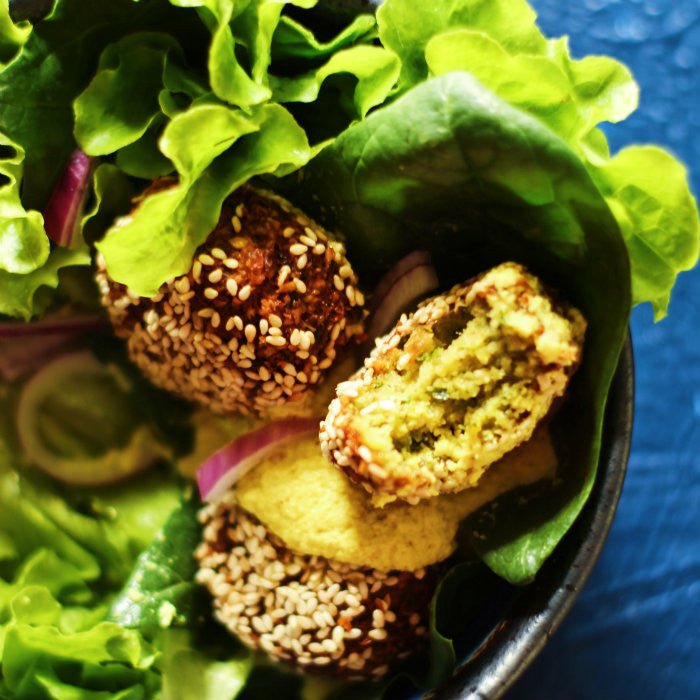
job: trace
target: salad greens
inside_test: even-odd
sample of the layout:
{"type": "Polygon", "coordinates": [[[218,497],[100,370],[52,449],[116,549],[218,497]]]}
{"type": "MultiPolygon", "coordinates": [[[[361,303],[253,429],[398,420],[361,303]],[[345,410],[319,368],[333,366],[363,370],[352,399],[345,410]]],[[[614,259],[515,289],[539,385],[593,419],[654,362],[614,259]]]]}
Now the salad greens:
{"type": "MultiPolygon", "coordinates": [[[[626,332],[631,303],[651,302],[657,319],[665,315],[676,276],[697,261],[700,223],[683,165],[657,146],[633,146],[611,155],[600,123],[623,121],[637,106],[638,88],[627,68],[609,57],[571,58],[566,38],[545,38],[526,0],[388,0],[375,12],[332,22],[315,0],[54,0],[43,19],[13,21],[10,2],[0,1],[0,314],[26,321],[40,316],[66,295],[72,271],[90,266],[96,247],[112,276],[139,294],[152,295],[164,281],[189,270],[194,249],[207,238],[230,191],[256,177],[346,237],[348,253],[368,290],[401,254],[428,247],[445,286],[507,258],[520,259],[582,309],[589,323],[584,362],[571,388],[571,399],[553,426],[567,478],[496,501],[463,525],[463,545],[501,577],[516,583],[530,580],[575,519],[595,482],[606,397],[626,332]],[[76,146],[99,159],[78,237],[69,250],[48,242],[40,215],[65,162],[76,146]],[[102,237],[115,217],[130,213],[133,198],[153,177],[174,175],[176,185],[148,196],[123,226],[102,237]]],[[[0,698],[161,698],[381,697],[385,690],[302,683],[298,675],[268,668],[200,614],[191,555],[198,535],[194,500],[181,498],[182,487],[172,470],[156,470],[111,488],[75,489],[47,480],[31,467],[18,440],[14,418],[23,384],[0,384],[0,698]]],[[[451,568],[433,603],[431,652],[413,679],[421,688],[437,684],[451,672],[455,656],[450,639],[473,614],[459,593],[494,574],[472,561],[451,568]]],[[[97,336],[89,344],[102,363],[117,362],[143,401],[138,413],[181,456],[191,450],[188,409],[149,386],[123,359],[123,348],[97,336]]]]}

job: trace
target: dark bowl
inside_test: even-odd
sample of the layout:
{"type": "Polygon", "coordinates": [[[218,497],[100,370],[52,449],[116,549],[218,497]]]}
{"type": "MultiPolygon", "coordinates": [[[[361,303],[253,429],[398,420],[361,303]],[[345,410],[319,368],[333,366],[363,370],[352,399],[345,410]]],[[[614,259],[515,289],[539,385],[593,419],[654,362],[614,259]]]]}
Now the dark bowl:
{"type": "Polygon", "coordinates": [[[496,625],[486,629],[483,640],[476,649],[467,651],[449,682],[423,696],[437,700],[495,700],[501,697],[536,657],[568,612],[585,584],[600,554],[612,523],[622,488],[629,454],[632,432],[634,397],[634,365],[631,339],[628,335],[610,391],[606,412],[597,481],[584,509],[531,584],[519,589],[504,586],[497,594],[501,599],[502,612],[496,625]]]}

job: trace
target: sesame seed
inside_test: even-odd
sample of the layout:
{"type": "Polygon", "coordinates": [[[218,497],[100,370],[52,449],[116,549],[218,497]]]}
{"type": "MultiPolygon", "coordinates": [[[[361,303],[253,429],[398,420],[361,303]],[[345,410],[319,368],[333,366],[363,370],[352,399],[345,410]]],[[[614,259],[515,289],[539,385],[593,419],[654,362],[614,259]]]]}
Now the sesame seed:
{"type": "Polygon", "coordinates": [[[233,328],[235,324],[233,317],[229,317],[226,322],[225,326],[225,330],[230,332],[233,328]]]}
{"type": "Polygon", "coordinates": [[[306,266],[308,259],[306,254],[302,254],[297,260],[297,268],[301,270],[302,269],[306,266]]]}
{"type": "Polygon", "coordinates": [[[305,284],[302,280],[296,279],[294,279],[294,284],[296,288],[296,291],[300,294],[305,294],[307,290],[307,288],[305,284]]]}
{"type": "Polygon", "coordinates": [[[257,331],[253,324],[247,324],[244,331],[247,341],[251,342],[255,339],[257,331]]]}
{"type": "Polygon", "coordinates": [[[378,629],[374,628],[368,632],[368,637],[377,641],[382,641],[386,639],[388,635],[387,631],[384,629],[378,629]]]}
{"type": "Polygon", "coordinates": [[[242,331],[244,326],[243,322],[240,316],[237,315],[233,317],[234,323],[237,329],[237,330],[242,331]]]}
{"type": "Polygon", "coordinates": [[[223,263],[227,268],[232,269],[236,269],[239,267],[239,263],[236,259],[232,258],[226,258],[223,262],[223,263]]]}
{"type": "Polygon", "coordinates": [[[359,455],[364,461],[369,463],[373,461],[373,456],[371,450],[365,445],[360,445],[357,450],[359,455]]]}
{"type": "Polygon", "coordinates": [[[311,239],[312,240],[312,244],[316,242],[317,238],[316,232],[314,230],[307,226],[305,226],[304,230],[307,237],[311,239]]]}
{"type": "Polygon", "coordinates": [[[231,221],[233,228],[236,233],[240,233],[242,229],[242,225],[240,220],[238,216],[233,216],[231,221]]]}
{"type": "Polygon", "coordinates": [[[292,255],[299,256],[305,254],[308,249],[308,247],[302,243],[295,243],[290,246],[289,251],[292,255]]]}
{"type": "Polygon", "coordinates": [[[289,227],[285,227],[282,233],[285,238],[289,238],[294,235],[296,232],[295,228],[289,227]]]}
{"type": "Polygon", "coordinates": [[[212,317],[214,313],[214,309],[209,308],[205,307],[205,308],[199,310],[197,313],[198,316],[204,318],[210,318],[212,317]]]}
{"type": "MultiPolygon", "coordinates": [[[[211,324],[214,328],[218,328],[219,327],[221,322],[221,318],[219,313],[215,311],[211,318],[211,324]]],[[[212,377],[213,379],[216,377],[212,377]]]]}
{"type": "Polygon", "coordinates": [[[343,291],[345,286],[344,282],[340,276],[336,274],[336,275],[333,276],[333,283],[335,288],[339,291],[343,291]]]}
{"type": "Polygon", "coordinates": [[[351,277],[353,273],[352,270],[351,266],[348,264],[344,264],[344,265],[340,267],[339,272],[340,276],[345,279],[351,277]]]}
{"type": "Polygon", "coordinates": [[[263,335],[267,334],[269,326],[268,320],[264,319],[260,319],[259,323],[260,333],[263,335]]]}
{"type": "Polygon", "coordinates": [[[190,288],[190,284],[189,280],[187,276],[183,276],[174,282],[174,287],[178,292],[183,294],[188,292],[190,288]]]}
{"type": "Polygon", "coordinates": [[[214,258],[209,255],[205,253],[201,253],[198,257],[199,262],[203,265],[213,265],[215,262],[214,258]]]}
{"type": "Polygon", "coordinates": [[[316,244],[316,243],[315,239],[313,239],[306,235],[301,235],[299,238],[300,242],[308,247],[309,247],[313,248],[316,244]]]}
{"type": "Polygon", "coordinates": [[[226,288],[228,292],[232,296],[236,297],[238,290],[238,286],[235,280],[231,277],[229,277],[226,282],[226,288]]]}
{"type": "Polygon", "coordinates": [[[317,243],[313,248],[312,252],[316,255],[320,255],[324,253],[325,251],[325,245],[322,243],[317,243]]]}
{"type": "Polygon", "coordinates": [[[271,336],[269,335],[265,337],[265,341],[269,344],[273,346],[280,347],[284,346],[286,344],[286,340],[284,338],[277,336],[271,336]]]}
{"type": "Polygon", "coordinates": [[[222,280],[223,272],[221,268],[217,268],[210,272],[208,276],[209,283],[215,284],[222,280]]]}
{"type": "Polygon", "coordinates": [[[202,263],[198,260],[194,260],[192,267],[192,271],[193,279],[199,283],[200,279],[202,268],[202,263]]]}
{"type": "Polygon", "coordinates": [[[217,290],[213,288],[208,287],[204,289],[204,296],[208,299],[212,300],[218,297],[218,292],[217,290]]]}
{"type": "Polygon", "coordinates": [[[240,289],[238,295],[239,300],[246,301],[250,297],[252,289],[250,285],[246,285],[240,289]]]}
{"type": "Polygon", "coordinates": [[[244,237],[237,236],[230,239],[230,243],[235,249],[240,250],[246,247],[247,243],[247,239],[244,237]]]}
{"type": "Polygon", "coordinates": [[[276,327],[271,327],[268,331],[270,335],[275,336],[282,336],[282,331],[280,328],[276,327]]]}
{"type": "Polygon", "coordinates": [[[298,346],[301,341],[302,336],[300,330],[295,328],[292,332],[290,339],[290,344],[293,346],[298,346]]]}
{"type": "Polygon", "coordinates": [[[282,326],[282,320],[278,315],[274,314],[269,314],[268,318],[269,322],[272,327],[281,328],[282,326]]]}

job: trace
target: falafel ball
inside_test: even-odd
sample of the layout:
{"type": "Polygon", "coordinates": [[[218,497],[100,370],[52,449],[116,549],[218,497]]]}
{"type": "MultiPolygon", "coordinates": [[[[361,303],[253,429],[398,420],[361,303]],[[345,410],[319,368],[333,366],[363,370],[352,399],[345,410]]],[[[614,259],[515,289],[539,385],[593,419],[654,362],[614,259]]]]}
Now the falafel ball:
{"type": "Polygon", "coordinates": [[[205,585],[214,598],[215,617],[248,646],[266,652],[271,658],[287,662],[303,671],[356,681],[380,679],[423,648],[427,638],[429,605],[437,583],[439,567],[433,566],[410,572],[386,572],[345,564],[322,557],[295,553],[256,519],[236,504],[234,492],[228,492],[221,501],[202,510],[199,517],[204,526],[203,541],[195,554],[199,562],[197,581],[205,585]]]}
{"type": "MultiPolygon", "coordinates": [[[[331,241],[324,230],[281,197],[246,185],[233,192],[224,202],[217,226],[197,249],[189,272],[164,284],[154,298],[142,298],[108,277],[102,257],[98,256],[97,281],[116,333],[126,339],[131,359],[155,385],[219,412],[266,416],[288,401],[297,403],[307,395],[348,346],[363,337],[364,299],[341,242],[331,241]]],[[[145,194],[171,185],[156,181],[145,194]]]]}
{"type": "Polygon", "coordinates": [[[487,467],[531,436],[539,421],[547,414],[555,398],[564,394],[569,378],[580,362],[586,323],[579,310],[555,300],[540,281],[517,263],[504,263],[468,282],[423,303],[413,315],[403,315],[394,329],[378,341],[363,367],[351,379],[339,385],[319,434],[324,455],[372,494],[374,504],[380,506],[399,497],[411,503],[442,493],[459,491],[476,484],[487,467]]]}

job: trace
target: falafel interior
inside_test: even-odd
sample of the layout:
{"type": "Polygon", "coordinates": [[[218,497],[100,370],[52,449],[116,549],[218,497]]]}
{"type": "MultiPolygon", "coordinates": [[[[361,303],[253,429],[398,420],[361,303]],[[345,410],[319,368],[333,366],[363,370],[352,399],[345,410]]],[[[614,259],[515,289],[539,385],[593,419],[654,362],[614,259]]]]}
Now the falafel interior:
{"type": "Polygon", "coordinates": [[[401,497],[411,503],[441,493],[458,491],[476,484],[487,467],[529,437],[550,408],[554,399],[564,393],[568,380],[580,361],[586,323],[578,310],[555,300],[538,279],[515,263],[503,263],[475,279],[423,303],[414,314],[402,317],[395,328],[377,343],[362,369],[352,378],[340,385],[321,429],[322,446],[327,456],[372,493],[377,506],[401,497]]]}
{"type": "Polygon", "coordinates": [[[477,487],[424,500],[413,506],[399,500],[380,509],[374,507],[366,491],[349,480],[325,459],[319,447],[318,438],[312,435],[279,448],[240,479],[235,490],[237,502],[285,542],[293,550],[353,564],[381,569],[410,571],[442,561],[452,554],[457,546],[455,538],[459,524],[468,515],[506,491],[544,479],[553,478],[557,468],[557,459],[547,430],[543,428],[535,433],[532,439],[498,461],[484,476],[477,487]]]}

